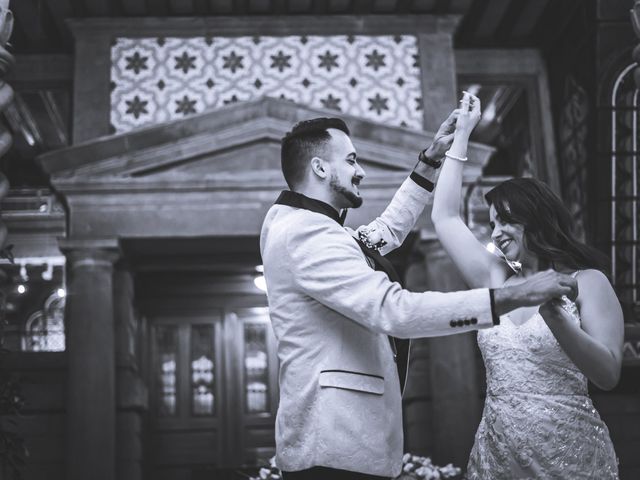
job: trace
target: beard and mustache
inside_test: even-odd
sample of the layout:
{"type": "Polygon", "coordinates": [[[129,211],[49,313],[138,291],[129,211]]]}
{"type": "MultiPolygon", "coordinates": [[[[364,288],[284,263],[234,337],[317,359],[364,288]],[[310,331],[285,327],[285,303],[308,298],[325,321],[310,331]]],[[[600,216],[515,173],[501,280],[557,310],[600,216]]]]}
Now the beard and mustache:
{"type": "MultiPolygon", "coordinates": [[[[361,206],[363,202],[362,197],[345,187],[340,184],[338,177],[334,174],[332,174],[329,185],[331,189],[335,195],[342,198],[346,200],[350,204],[345,208],[357,208],[361,206]]],[[[360,177],[352,177],[352,184],[358,185],[360,181],[360,177]]]]}

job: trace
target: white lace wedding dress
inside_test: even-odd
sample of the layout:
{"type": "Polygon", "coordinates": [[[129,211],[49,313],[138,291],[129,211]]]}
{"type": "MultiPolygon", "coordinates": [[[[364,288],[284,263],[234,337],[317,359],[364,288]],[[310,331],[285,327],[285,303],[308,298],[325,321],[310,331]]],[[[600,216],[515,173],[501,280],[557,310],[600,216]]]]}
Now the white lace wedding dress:
{"type": "MultiPolygon", "coordinates": [[[[485,406],[469,461],[467,479],[507,480],[522,479],[618,479],[617,460],[607,428],[594,407],[588,395],[586,378],[566,355],[540,315],[536,313],[522,325],[516,326],[507,315],[503,316],[499,326],[478,332],[478,341],[486,367],[487,391],[485,406]]],[[[575,322],[580,322],[579,313],[574,303],[565,298],[564,308],[570,313],[575,322]]]]}

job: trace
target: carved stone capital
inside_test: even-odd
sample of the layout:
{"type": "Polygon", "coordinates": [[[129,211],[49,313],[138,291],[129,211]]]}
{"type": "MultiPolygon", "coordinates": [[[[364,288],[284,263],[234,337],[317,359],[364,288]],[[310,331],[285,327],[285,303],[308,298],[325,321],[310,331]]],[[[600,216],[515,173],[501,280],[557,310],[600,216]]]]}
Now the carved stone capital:
{"type": "Polygon", "coordinates": [[[59,239],[59,245],[60,249],[66,256],[68,263],[68,269],[73,270],[79,268],[102,268],[113,269],[114,264],[121,256],[121,251],[117,239],[59,239]]]}

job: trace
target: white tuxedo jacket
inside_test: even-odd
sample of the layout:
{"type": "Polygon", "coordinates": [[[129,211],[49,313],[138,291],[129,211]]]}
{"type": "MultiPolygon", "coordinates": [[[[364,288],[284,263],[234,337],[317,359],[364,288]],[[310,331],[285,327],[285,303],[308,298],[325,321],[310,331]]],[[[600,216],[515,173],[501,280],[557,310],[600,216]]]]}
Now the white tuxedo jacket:
{"type": "MultiPolygon", "coordinates": [[[[413,293],[390,281],[385,273],[372,270],[351,232],[342,227],[337,220],[337,212],[328,205],[292,192],[287,194],[302,197],[313,209],[276,204],[267,212],[260,239],[271,319],[276,338],[280,369],[279,379],[280,400],[276,421],[276,463],[283,471],[296,471],[317,466],[322,466],[390,477],[400,474],[403,451],[402,410],[398,375],[387,335],[403,338],[438,336],[493,326],[490,292],[484,289],[447,293],[431,292],[413,293]]],[[[407,178],[384,213],[370,224],[381,231],[387,244],[381,252],[385,253],[401,245],[422,211],[430,193],[407,178]]]]}

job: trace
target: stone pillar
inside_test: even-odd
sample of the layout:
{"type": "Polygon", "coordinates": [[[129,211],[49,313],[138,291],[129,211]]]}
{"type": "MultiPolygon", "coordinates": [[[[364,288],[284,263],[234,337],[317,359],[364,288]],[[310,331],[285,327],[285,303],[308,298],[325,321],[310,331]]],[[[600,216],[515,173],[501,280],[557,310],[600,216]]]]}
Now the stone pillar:
{"type": "MultiPolygon", "coordinates": [[[[417,345],[418,358],[412,362],[412,366],[417,362],[421,368],[411,372],[408,385],[414,385],[407,391],[423,391],[422,400],[416,405],[431,410],[423,413],[408,411],[410,417],[421,425],[407,425],[407,431],[421,432],[430,439],[421,439],[413,435],[408,437],[421,447],[428,446],[430,451],[420,452],[430,455],[437,464],[452,463],[463,468],[466,466],[481,413],[481,402],[475,333],[468,333],[420,340],[417,345]]],[[[421,265],[424,275],[420,282],[422,290],[439,291],[451,291],[467,289],[456,269],[437,240],[423,240],[418,247],[424,256],[424,260],[421,265]]]]}
{"type": "Polygon", "coordinates": [[[74,37],[74,75],[72,129],[72,140],[74,145],[113,133],[110,127],[110,100],[111,36],[100,29],[93,29],[85,24],[84,19],[73,20],[68,23],[74,37]]]}
{"type": "Polygon", "coordinates": [[[139,323],[138,317],[133,305],[135,293],[131,271],[125,265],[119,264],[114,273],[114,307],[116,367],[116,479],[121,480],[141,480],[143,476],[143,417],[148,405],[148,394],[146,386],[141,377],[139,361],[140,355],[138,351],[139,323]]]}
{"type": "Polygon", "coordinates": [[[458,20],[450,19],[448,28],[441,32],[430,34],[422,34],[418,36],[419,47],[422,95],[424,130],[436,132],[440,125],[457,105],[457,84],[455,58],[453,44],[453,33],[458,20]]]}
{"type": "MultiPolygon", "coordinates": [[[[434,447],[432,430],[431,383],[429,361],[429,348],[428,339],[412,339],[411,344],[408,377],[403,396],[403,413],[405,440],[405,451],[419,455],[432,456],[434,447]]],[[[406,288],[411,291],[422,292],[427,290],[427,282],[424,255],[419,246],[414,246],[409,259],[409,263],[404,278],[406,288]]]]}
{"type": "Polygon", "coordinates": [[[114,272],[114,316],[116,340],[116,362],[118,367],[137,368],[136,321],[136,317],[133,306],[134,296],[133,278],[131,273],[125,266],[120,266],[114,272]]]}
{"type": "Polygon", "coordinates": [[[113,293],[113,265],[118,257],[117,242],[94,242],[61,240],[61,248],[67,258],[66,339],[68,365],[67,408],[67,480],[115,480],[115,441],[116,417],[115,362],[113,293]]]}
{"type": "MultiPolygon", "coordinates": [[[[14,93],[13,89],[4,80],[15,61],[14,57],[10,52],[6,50],[5,46],[11,35],[13,24],[13,17],[8,15],[4,15],[0,21],[0,111],[4,111],[13,101],[14,93]]],[[[0,125],[0,158],[8,151],[12,144],[12,136],[10,131],[5,125],[0,125]]],[[[0,258],[12,258],[12,253],[10,248],[5,249],[4,246],[7,236],[7,228],[0,217],[0,258]]],[[[8,194],[9,188],[9,182],[6,176],[0,171],[0,202],[8,194]]],[[[4,2],[4,5],[0,5],[0,13],[7,14],[8,2],[4,2]]],[[[0,322],[4,319],[2,316],[4,312],[0,310],[0,322]]],[[[0,307],[4,306],[0,302],[0,307]]]]}
{"type": "MultiPolygon", "coordinates": [[[[432,401],[434,442],[435,446],[434,457],[443,462],[451,462],[464,468],[468,460],[476,430],[480,420],[481,404],[476,357],[476,333],[466,333],[444,337],[429,339],[432,401]]],[[[463,290],[468,288],[459,275],[455,267],[437,240],[424,243],[428,288],[432,290],[445,291],[463,290]]]]}

